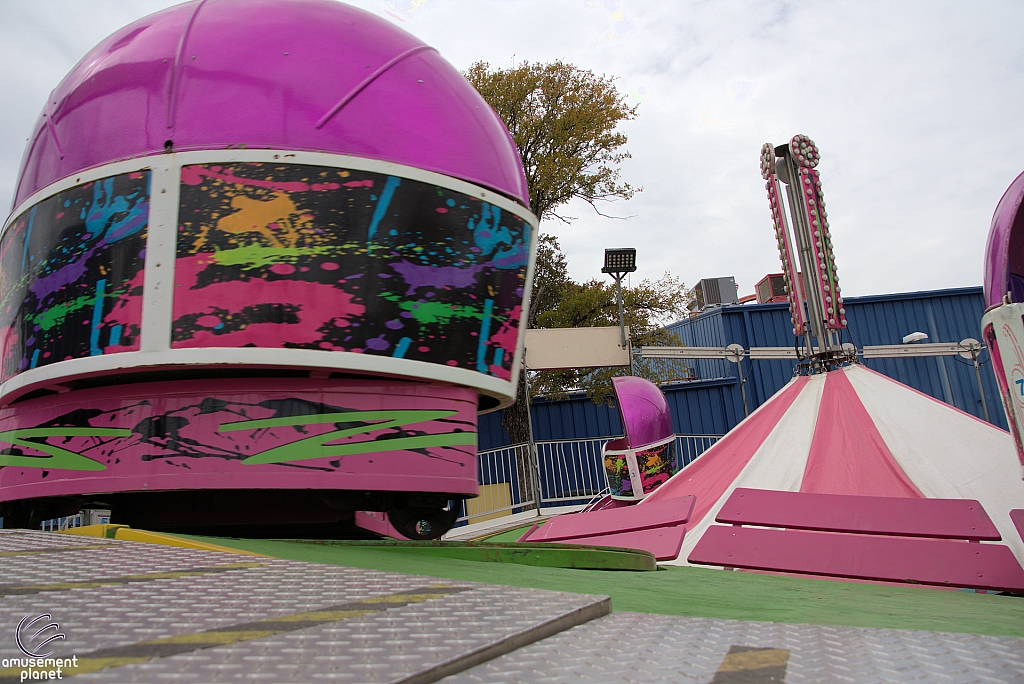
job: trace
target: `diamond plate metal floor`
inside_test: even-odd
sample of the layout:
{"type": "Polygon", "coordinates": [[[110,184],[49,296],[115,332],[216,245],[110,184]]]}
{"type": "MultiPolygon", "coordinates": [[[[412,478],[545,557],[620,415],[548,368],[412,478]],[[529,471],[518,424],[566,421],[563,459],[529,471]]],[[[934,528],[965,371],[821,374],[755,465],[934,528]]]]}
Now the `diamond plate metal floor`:
{"type": "Polygon", "coordinates": [[[617,613],[579,626],[443,680],[444,684],[558,684],[692,682],[721,684],[775,682],[843,682],[904,684],[910,682],[1024,682],[1024,639],[933,632],[738,621],[628,613],[617,613]]]}
{"type": "MultiPolygon", "coordinates": [[[[245,680],[273,682],[430,682],[607,613],[611,607],[606,597],[506,587],[292,561],[41,532],[0,529],[0,658],[24,658],[16,644],[16,626],[25,615],[50,614],[67,640],[51,642],[54,658],[77,656],[74,680],[101,682],[223,682],[245,680]]],[[[20,666],[0,670],[0,683],[21,681],[20,666]]]]}
{"type": "MultiPolygon", "coordinates": [[[[1024,682],[1024,639],[914,631],[753,622],[627,613],[608,614],[608,598],[501,586],[97,538],[15,530],[0,530],[0,658],[20,658],[15,627],[24,616],[50,614],[67,640],[53,642],[53,657],[77,657],[74,681],[121,682],[403,682],[489,683],[696,682],[717,684],[775,682],[1024,682]]],[[[0,670],[0,684],[21,681],[21,666],[0,670]]]]}

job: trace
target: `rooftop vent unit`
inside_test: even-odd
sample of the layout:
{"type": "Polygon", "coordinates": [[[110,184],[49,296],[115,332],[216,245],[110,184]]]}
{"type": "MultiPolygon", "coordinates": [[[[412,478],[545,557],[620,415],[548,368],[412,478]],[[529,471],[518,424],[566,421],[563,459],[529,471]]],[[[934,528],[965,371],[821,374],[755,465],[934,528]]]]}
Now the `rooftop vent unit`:
{"type": "Polygon", "coordinates": [[[755,293],[759,304],[789,301],[789,296],[786,288],[784,275],[781,273],[767,275],[755,285],[755,293]]]}
{"type": "Polygon", "coordinates": [[[694,298],[689,305],[690,312],[699,312],[715,306],[730,304],[738,304],[737,289],[734,277],[722,277],[701,279],[693,289],[694,298]]]}

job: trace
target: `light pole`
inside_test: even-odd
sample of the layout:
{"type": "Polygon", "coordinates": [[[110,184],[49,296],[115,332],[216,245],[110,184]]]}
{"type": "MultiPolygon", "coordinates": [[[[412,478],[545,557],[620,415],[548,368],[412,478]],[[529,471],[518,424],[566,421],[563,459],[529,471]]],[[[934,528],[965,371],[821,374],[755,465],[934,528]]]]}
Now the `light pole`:
{"type": "MultiPolygon", "coordinates": [[[[604,265],[601,272],[611,275],[616,282],[618,311],[622,349],[627,349],[627,342],[624,328],[623,305],[621,286],[621,281],[625,274],[636,271],[636,248],[615,248],[605,250],[604,265]]],[[[630,374],[632,374],[632,357],[630,357],[630,374]]]]}

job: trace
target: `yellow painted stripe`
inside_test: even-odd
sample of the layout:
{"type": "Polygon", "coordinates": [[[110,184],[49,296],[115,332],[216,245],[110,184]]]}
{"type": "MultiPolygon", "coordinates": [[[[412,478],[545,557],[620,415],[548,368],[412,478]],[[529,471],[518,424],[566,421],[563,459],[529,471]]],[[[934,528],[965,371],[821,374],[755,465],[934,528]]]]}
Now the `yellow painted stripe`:
{"type": "Polygon", "coordinates": [[[91,550],[102,549],[106,550],[117,549],[116,545],[105,544],[79,545],[65,547],[11,551],[0,552],[0,557],[4,557],[37,554],[52,553],[69,552],[83,550],[91,550]]]}
{"type": "Polygon", "coordinates": [[[380,610],[368,609],[363,610],[316,611],[283,616],[268,619],[268,621],[285,623],[290,622],[317,621],[320,622],[329,622],[336,621],[378,612],[380,610]]]}
{"type": "Polygon", "coordinates": [[[731,653],[727,654],[718,668],[718,672],[731,672],[769,668],[787,667],[789,651],[781,649],[763,649],[731,653]]]}
{"type": "Polygon", "coordinates": [[[153,645],[172,644],[185,644],[206,645],[210,646],[227,644],[255,639],[274,635],[284,630],[246,630],[244,631],[211,631],[179,635],[151,641],[141,642],[138,647],[153,645]]]}
{"type": "Polygon", "coordinates": [[[253,556],[268,557],[262,554],[179,537],[160,533],[132,529],[127,527],[117,530],[115,538],[119,540],[133,541],[185,548],[253,556]]]}
{"type": "Polygon", "coordinates": [[[99,524],[68,529],[58,531],[59,534],[66,534],[104,538],[113,538],[117,530],[128,526],[117,524],[99,524]]]}
{"type": "Polygon", "coordinates": [[[147,573],[113,578],[109,580],[102,580],[39,584],[40,585],[17,585],[17,589],[66,589],[84,587],[94,587],[125,583],[136,580],[175,579],[200,576],[223,570],[235,569],[254,568],[264,567],[259,563],[238,563],[216,566],[216,570],[197,570],[147,573]]]}
{"type": "Polygon", "coordinates": [[[133,529],[126,525],[106,524],[81,527],[63,531],[60,533],[108,538],[177,547],[253,556],[267,557],[262,554],[179,537],[160,533],[133,529]]]}
{"type": "Polygon", "coordinates": [[[78,668],[72,668],[73,674],[83,674],[98,671],[110,667],[118,667],[150,660],[150,658],[140,657],[113,657],[109,658],[78,658],[78,668]]]}
{"type": "Polygon", "coordinates": [[[359,603],[375,604],[376,603],[418,603],[424,601],[448,596],[450,594],[432,593],[419,593],[415,594],[405,594],[389,595],[360,600],[359,603]]]}
{"type": "Polygon", "coordinates": [[[88,580],[67,582],[26,585],[0,585],[0,596],[7,594],[12,595],[18,592],[31,591],[55,591],[86,588],[93,588],[123,584],[138,581],[145,581],[165,579],[176,579],[201,576],[230,570],[266,567],[263,563],[253,562],[240,562],[213,566],[206,568],[188,571],[164,572],[149,573],[117,577],[106,580],[88,580]]]}

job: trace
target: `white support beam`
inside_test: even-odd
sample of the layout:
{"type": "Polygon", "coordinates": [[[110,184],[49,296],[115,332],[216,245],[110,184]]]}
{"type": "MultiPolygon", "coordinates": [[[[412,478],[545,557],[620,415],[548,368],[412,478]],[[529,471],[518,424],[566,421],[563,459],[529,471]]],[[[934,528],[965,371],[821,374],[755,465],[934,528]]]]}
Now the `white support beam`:
{"type": "Polygon", "coordinates": [[[864,359],[873,358],[927,357],[934,356],[954,356],[966,351],[959,343],[930,343],[924,344],[914,343],[911,344],[867,346],[863,347],[862,351],[864,359]]]}
{"type": "Polygon", "coordinates": [[[798,360],[797,350],[793,347],[766,347],[760,348],[754,347],[749,350],[749,355],[751,359],[756,360],[762,359],[767,360],[774,360],[785,359],[798,360]]]}
{"type": "Polygon", "coordinates": [[[708,347],[680,347],[658,346],[643,346],[641,350],[641,357],[646,358],[691,359],[727,359],[736,355],[726,348],[708,347]]]}
{"type": "MultiPolygon", "coordinates": [[[[646,346],[641,348],[641,357],[646,358],[694,359],[724,359],[733,361],[737,360],[737,352],[727,348],[707,347],[681,347],[659,346],[646,346]]],[[[741,352],[743,356],[748,356],[752,359],[767,360],[798,360],[797,351],[791,347],[764,347],[762,348],[752,348],[741,352]]]]}
{"type": "MultiPolygon", "coordinates": [[[[865,358],[886,358],[952,356],[970,351],[958,343],[937,343],[923,344],[915,343],[911,344],[865,346],[858,352],[865,358]]],[[[718,359],[735,360],[735,353],[725,348],[709,347],[688,347],[646,346],[641,348],[641,357],[646,358],[689,359],[718,359]]],[[[744,355],[748,356],[753,360],[798,360],[796,349],[788,347],[755,347],[745,351],[744,355]]]]}

